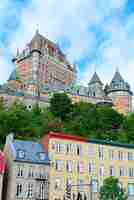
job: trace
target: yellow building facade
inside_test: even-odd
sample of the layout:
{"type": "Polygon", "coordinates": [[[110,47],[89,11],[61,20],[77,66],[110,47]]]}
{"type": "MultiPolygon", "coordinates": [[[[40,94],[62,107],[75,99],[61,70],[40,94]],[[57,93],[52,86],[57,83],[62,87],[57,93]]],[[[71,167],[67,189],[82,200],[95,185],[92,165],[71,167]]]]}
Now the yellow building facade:
{"type": "Polygon", "coordinates": [[[118,177],[121,186],[125,189],[129,196],[128,200],[134,199],[134,145],[125,145],[111,142],[107,142],[98,140],[87,140],[81,137],[71,135],[67,135],[60,133],[51,133],[44,137],[42,141],[44,147],[48,152],[51,161],[50,176],[50,194],[49,199],[54,200],[61,200],[66,199],[67,194],[66,191],[67,186],[70,185],[71,187],[71,200],[77,200],[78,195],[81,194],[83,200],[95,200],[99,199],[99,189],[102,184],[104,179],[110,176],[118,177]]]}

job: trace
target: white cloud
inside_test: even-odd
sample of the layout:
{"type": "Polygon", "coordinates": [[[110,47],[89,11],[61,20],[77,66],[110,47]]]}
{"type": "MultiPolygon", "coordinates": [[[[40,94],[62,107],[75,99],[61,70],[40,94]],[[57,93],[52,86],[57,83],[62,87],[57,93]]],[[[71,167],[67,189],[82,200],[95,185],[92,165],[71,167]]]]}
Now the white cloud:
{"type": "MultiPolygon", "coordinates": [[[[67,51],[68,57],[72,62],[78,60],[88,54],[90,55],[95,48],[98,39],[93,32],[89,32],[89,26],[94,25],[99,25],[102,29],[105,34],[105,32],[109,35],[109,39],[103,42],[96,50],[97,57],[91,62],[89,59],[89,64],[83,67],[79,74],[79,78],[82,82],[87,83],[92,75],[96,67],[103,81],[108,82],[115,70],[117,66],[123,74],[123,76],[133,84],[133,78],[132,76],[134,59],[132,54],[134,49],[133,35],[130,38],[129,31],[132,30],[133,25],[132,21],[134,21],[133,16],[126,25],[122,25],[121,21],[117,19],[118,10],[120,13],[127,0],[109,0],[111,1],[103,0],[74,0],[70,1],[64,0],[41,0],[39,1],[35,0],[31,0],[31,2],[26,8],[22,9],[19,17],[20,19],[20,24],[18,28],[10,38],[9,49],[11,52],[16,53],[16,49],[19,47],[20,49],[24,48],[25,44],[30,41],[35,32],[36,29],[39,25],[40,33],[49,38],[55,41],[61,37],[68,38],[70,42],[70,46],[67,51]],[[100,62],[96,61],[98,57],[101,61],[100,62]],[[108,17],[113,15],[109,21],[108,17]]],[[[6,0],[4,8],[4,14],[5,12],[5,8],[10,1],[6,0]]],[[[7,62],[2,57],[2,65],[4,61],[7,67],[7,62]]],[[[3,72],[0,64],[0,74],[8,72],[3,72]]],[[[8,66],[8,70],[9,69],[13,68],[8,66]]]]}

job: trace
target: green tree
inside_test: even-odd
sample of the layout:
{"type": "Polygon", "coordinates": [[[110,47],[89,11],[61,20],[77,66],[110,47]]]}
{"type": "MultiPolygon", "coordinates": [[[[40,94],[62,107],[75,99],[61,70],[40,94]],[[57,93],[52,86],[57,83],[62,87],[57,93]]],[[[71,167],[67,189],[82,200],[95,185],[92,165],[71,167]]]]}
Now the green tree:
{"type": "Polygon", "coordinates": [[[50,110],[56,118],[57,117],[61,119],[61,120],[65,120],[70,112],[71,112],[72,107],[72,103],[71,100],[66,93],[55,93],[51,99],[50,102],[50,110]]]}
{"type": "Polygon", "coordinates": [[[113,109],[108,107],[101,107],[103,108],[99,108],[97,109],[99,114],[99,119],[100,119],[98,123],[99,123],[99,128],[104,131],[105,131],[105,132],[110,130],[115,131],[119,130],[124,119],[124,116],[113,109]]]}
{"type": "Polygon", "coordinates": [[[80,102],[73,105],[73,108],[71,113],[70,114],[67,122],[65,122],[65,132],[69,132],[83,136],[88,137],[90,135],[91,137],[91,133],[95,133],[97,129],[98,123],[98,116],[96,108],[96,106],[92,104],[84,102],[80,102]]]}
{"type": "Polygon", "coordinates": [[[125,118],[125,119],[123,123],[123,127],[122,127],[124,132],[126,133],[127,141],[127,142],[132,143],[134,143],[134,113],[133,113],[129,115],[125,118]]]}
{"type": "Polygon", "coordinates": [[[127,195],[124,190],[124,189],[120,187],[118,179],[113,177],[108,177],[110,178],[106,178],[103,183],[103,185],[100,189],[100,200],[127,200],[127,195]]]}

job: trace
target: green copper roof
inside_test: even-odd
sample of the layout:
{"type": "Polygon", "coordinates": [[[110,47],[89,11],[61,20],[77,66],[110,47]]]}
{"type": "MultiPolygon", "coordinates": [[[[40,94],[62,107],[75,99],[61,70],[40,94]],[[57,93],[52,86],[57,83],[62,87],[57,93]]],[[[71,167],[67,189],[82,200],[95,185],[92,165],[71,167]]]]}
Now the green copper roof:
{"type": "Polygon", "coordinates": [[[16,71],[16,69],[14,70],[13,71],[10,75],[8,81],[15,80],[19,80],[19,77],[16,71]]]}
{"type": "Polygon", "coordinates": [[[103,84],[100,79],[97,73],[95,72],[91,79],[89,83],[89,85],[96,83],[98,83],[102,85],[103,85],[103,84]]]}
{"type": "Polygon", "coordinates": [[[130,85],[126,82],[124,80],[119,72],[120,71],[116,71],[116,72],[109,86],[108,88],[107,86],[107,90],[108,92],[112,90],[123,90],[131,92],[130,89],[130,85]]]}

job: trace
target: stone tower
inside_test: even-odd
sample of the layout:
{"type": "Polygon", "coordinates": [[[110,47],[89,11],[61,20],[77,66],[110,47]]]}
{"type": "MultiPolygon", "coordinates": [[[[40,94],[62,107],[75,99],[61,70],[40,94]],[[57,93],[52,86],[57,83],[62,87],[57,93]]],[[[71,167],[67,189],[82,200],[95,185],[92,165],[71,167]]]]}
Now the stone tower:
{"type": "Polygon", "coordinates": [[[90,96],[96,97],[100,97],[101,98],[105,96],[103,88],[103,84],[100,79],[97,73],[95,72],[90,81],[88,85],[89,91],[90,96]]]}
{"type": "Polygon", "coordinates": [[[130,88],[130,85],[126,82],[124,80],[118,70],[117,70],[110,84],[110,85],[107,86],[105,90],[107,95],[112,99],[114,107],[117,111],[124,114],[128,114],[128,113],[132,112],[132,96],[133,94],[130,88]]]}
{"type": "Polygon", "coordinates": [[[16,71],[19,76],[21,82],[22,82],[26,89],[30,87],[32,91],[35,86],[35,89],[39,84],[43,90],[44,86],[50,85],[59,86],[67,86],[74,82],[74,80],[76,80],[77,73],[74,66],[68,62],[67,58],[59,48],[58,45],[41,35],[37,29],[36,33],[32,39],[26,46],[26,48],[22,51],[21,52],[17,51],[17,55],[16,56],[13,60],[16,66],[16,71]]]}

